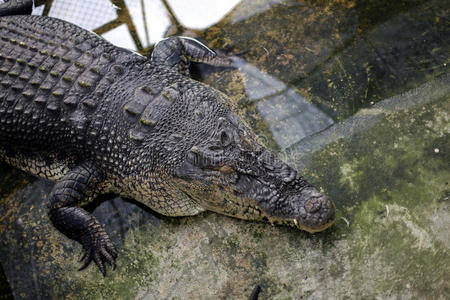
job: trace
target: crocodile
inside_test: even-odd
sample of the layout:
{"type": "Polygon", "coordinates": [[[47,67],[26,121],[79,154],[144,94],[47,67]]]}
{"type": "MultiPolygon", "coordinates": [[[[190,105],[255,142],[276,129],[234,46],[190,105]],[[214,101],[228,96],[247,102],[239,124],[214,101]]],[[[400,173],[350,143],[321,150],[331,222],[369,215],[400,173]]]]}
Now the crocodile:
{"type": "Polygon", "coordinates": [[[4,11],[0,19],[0,160],[36,176],[56,181],[49,195],[48,215],[54,227],[67,237],[80,243],[83,249],[82,270],[94,261],[104,276],[107,264],[114,268],[118,253],[99,221],[83,208],[101,194],[112,193],[133,199],[166,216],[189,216],[209,211],[247,220],[259,220],[295,227],[312,233],[322,231],[329,227],[335,219],[335,207],[331,199],[308,183],[296,170],[279,159],[265,147],[238,114],[227,95],[189,77],[189,62],[205,63],[220,66],[233,64],[231,56],[219,55],[197,40],[185,37],[169,37],[156,44],[151,59],[113,45],[97,35],[65,21],[49,17],[25,15],[5,15],[4,11]]]}

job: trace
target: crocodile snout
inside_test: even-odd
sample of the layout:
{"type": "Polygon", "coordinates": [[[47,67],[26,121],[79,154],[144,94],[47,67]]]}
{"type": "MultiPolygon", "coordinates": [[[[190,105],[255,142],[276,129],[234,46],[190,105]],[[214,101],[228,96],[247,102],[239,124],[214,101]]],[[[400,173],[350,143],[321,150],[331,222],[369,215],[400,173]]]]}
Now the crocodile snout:
{"type": "Polygon", "coordinates": [[[308,199],[304,203],[304,207],[300,208],[300,213],[297,219],[296,226],[301,229],[307,231],[311,233],[322,231],[326,229],[331,226],[334,222],[335,218],[335,206],[331,199],[327,196],[322,194],[315,190],[307,191],[306,192],[308,199]]]}

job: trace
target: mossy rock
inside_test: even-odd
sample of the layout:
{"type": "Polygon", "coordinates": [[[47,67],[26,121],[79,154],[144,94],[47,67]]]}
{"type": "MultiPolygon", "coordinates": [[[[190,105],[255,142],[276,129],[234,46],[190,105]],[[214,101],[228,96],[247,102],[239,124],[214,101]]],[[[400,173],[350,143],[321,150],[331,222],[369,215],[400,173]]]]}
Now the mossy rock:
{"type": "Polygon", "coordinates": [[[450,78],[444,66],[449,62],[448,40],[448,10],[439,2],[407,1],[394,6],[386,2],[324,1],[244,1],[220,23],[200,34],[214,48],[234,47],[233,52],[249,51],[241,56],[268,78],[284,85],[283,93],[297,93],[327,114],[332,120],[328,127],[315,134],[290,141],[280,148],[270,126],[277,120],[262,117],[257,103],[248,97],[248,80],[240,70],[224,70],[202,73],[202,79],[230,95],[244,110],[243,114],[272,149],[281,150],[280,156],[293,165],[309,180],[334,199],[338,210],[336,224],[325,232],[312,235],[289,228],[233,219],[212,213],[186,218],[165,218],[137,204],[117,198],[101,203],[93,213],[104,225],[120,252],[115,272],[109,269],[104,279],[94,265],[78,273],[81,246],[56,231],[46,216],[47,198],[53,184],[4,166],[0,169],[0,263],[16,299],[43,298],[86,299],[174,299],[247,298],[256,284],[262,286],[261,299],[336,298],[445,298],[450,292],[450,199],[450,172],[448,168],[450,143],[450,78]],[[401,32],[401,38],[386,39],[390,34],[401,32]],[[378,58],[389,59],[387,63],[376,64],[378,58]],[[400,74],[401,80],[391,77],[392,72],[400,74]],[[412,62],[419,63],[420,67],[412,69],[412,62]]]}

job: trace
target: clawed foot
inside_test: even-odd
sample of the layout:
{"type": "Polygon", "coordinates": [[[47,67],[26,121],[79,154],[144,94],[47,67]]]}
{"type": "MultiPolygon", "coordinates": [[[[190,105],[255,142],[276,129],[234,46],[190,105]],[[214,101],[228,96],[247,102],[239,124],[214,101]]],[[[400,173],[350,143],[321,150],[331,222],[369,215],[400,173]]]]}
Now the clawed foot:
{"type": "Polygon", "coordinates": [[[103,276],[106,276],[105,262],[109,264],[115,270],[115,260],[117,257],[117,252],[114,246],[111,242],[108,236],[100,226],[98,230],[88,233],[87,233],[85,238],[83,238],[81,242],[83,246],[84,253],[80,261],[83,261],[83,265],[81,266],[79,270],[83,270],[90,264],[93,259],[103,276]]]}

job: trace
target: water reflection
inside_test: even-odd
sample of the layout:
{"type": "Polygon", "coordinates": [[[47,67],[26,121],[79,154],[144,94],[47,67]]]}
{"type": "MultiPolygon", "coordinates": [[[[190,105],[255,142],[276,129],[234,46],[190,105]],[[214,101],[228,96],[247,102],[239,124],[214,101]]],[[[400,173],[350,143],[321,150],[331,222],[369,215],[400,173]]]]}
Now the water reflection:
{"type": "Polygon", "coordinates": [[[274,138],[282,150],[306,137],[321,131],[334,123],[332,119],[310,102],[303,97],[300,93],[274,77],[264,73],[260,70],[241,59],[236,59],[235,63],[238,68],[240,73],[245,79],[244,84],[246,94],[250,101],[256,103],[257,110],[268,126],[274,138]]]}
{"type": "Polygon", "coordinates": [[[449,58],[450,32],[448,24],[448,4],[436,1],[406,1],[399,4],[389,1],[367,1],[363,2],[343,1],[325,1],[315,2],[293,1],[252,1],[243,1],[238,5],[217,25],[210,28],[200,35],[217,48],[232,45],[237,52],[249,52],[244,58],[260,69],[297,90],[335,121],[345,120],[362,108],[367,108],[377,102],[419,86],[429,80],[446,72],[449,58]],[[235,16],[249,16],[237,20],[235,16]]]}
{"type": "Polygon", "coordinates": [[[310,160],[312,155],[322,150],[326,147],[342,139],[349,140],[353,139],[357,135],[362,136],[365,132],[369,132],[373,127],[389,118],[393,117],[397,114],[417,109],[429,103],[437,102],[441,101],[450,95],[450,73],[446,73],[432,81],[428,82],[417,88],[374,104],[371,108],[362,110],[342,122],[336,124],[317,134],[312,135],[288,147],[282,154],[291,164],[295,165],[300,169],[310,166],[313,162],[310,160]]]}
{"type": "Polygon", "coordinates": [[[255,15],[261,14],[273,8],[273,6],[281,4],[284,5],[306,5],[306,3],[297,1],[275,0],[270,0],[268,1],[257,1],[259,2],[251,1],[240,1],[239,8],[240,9],[236,9],[230,14],[232,23],[237,23],[245,20],[255,15]],[[245,7],[247,6],[251,9],[249,10],[245,7]]]}

